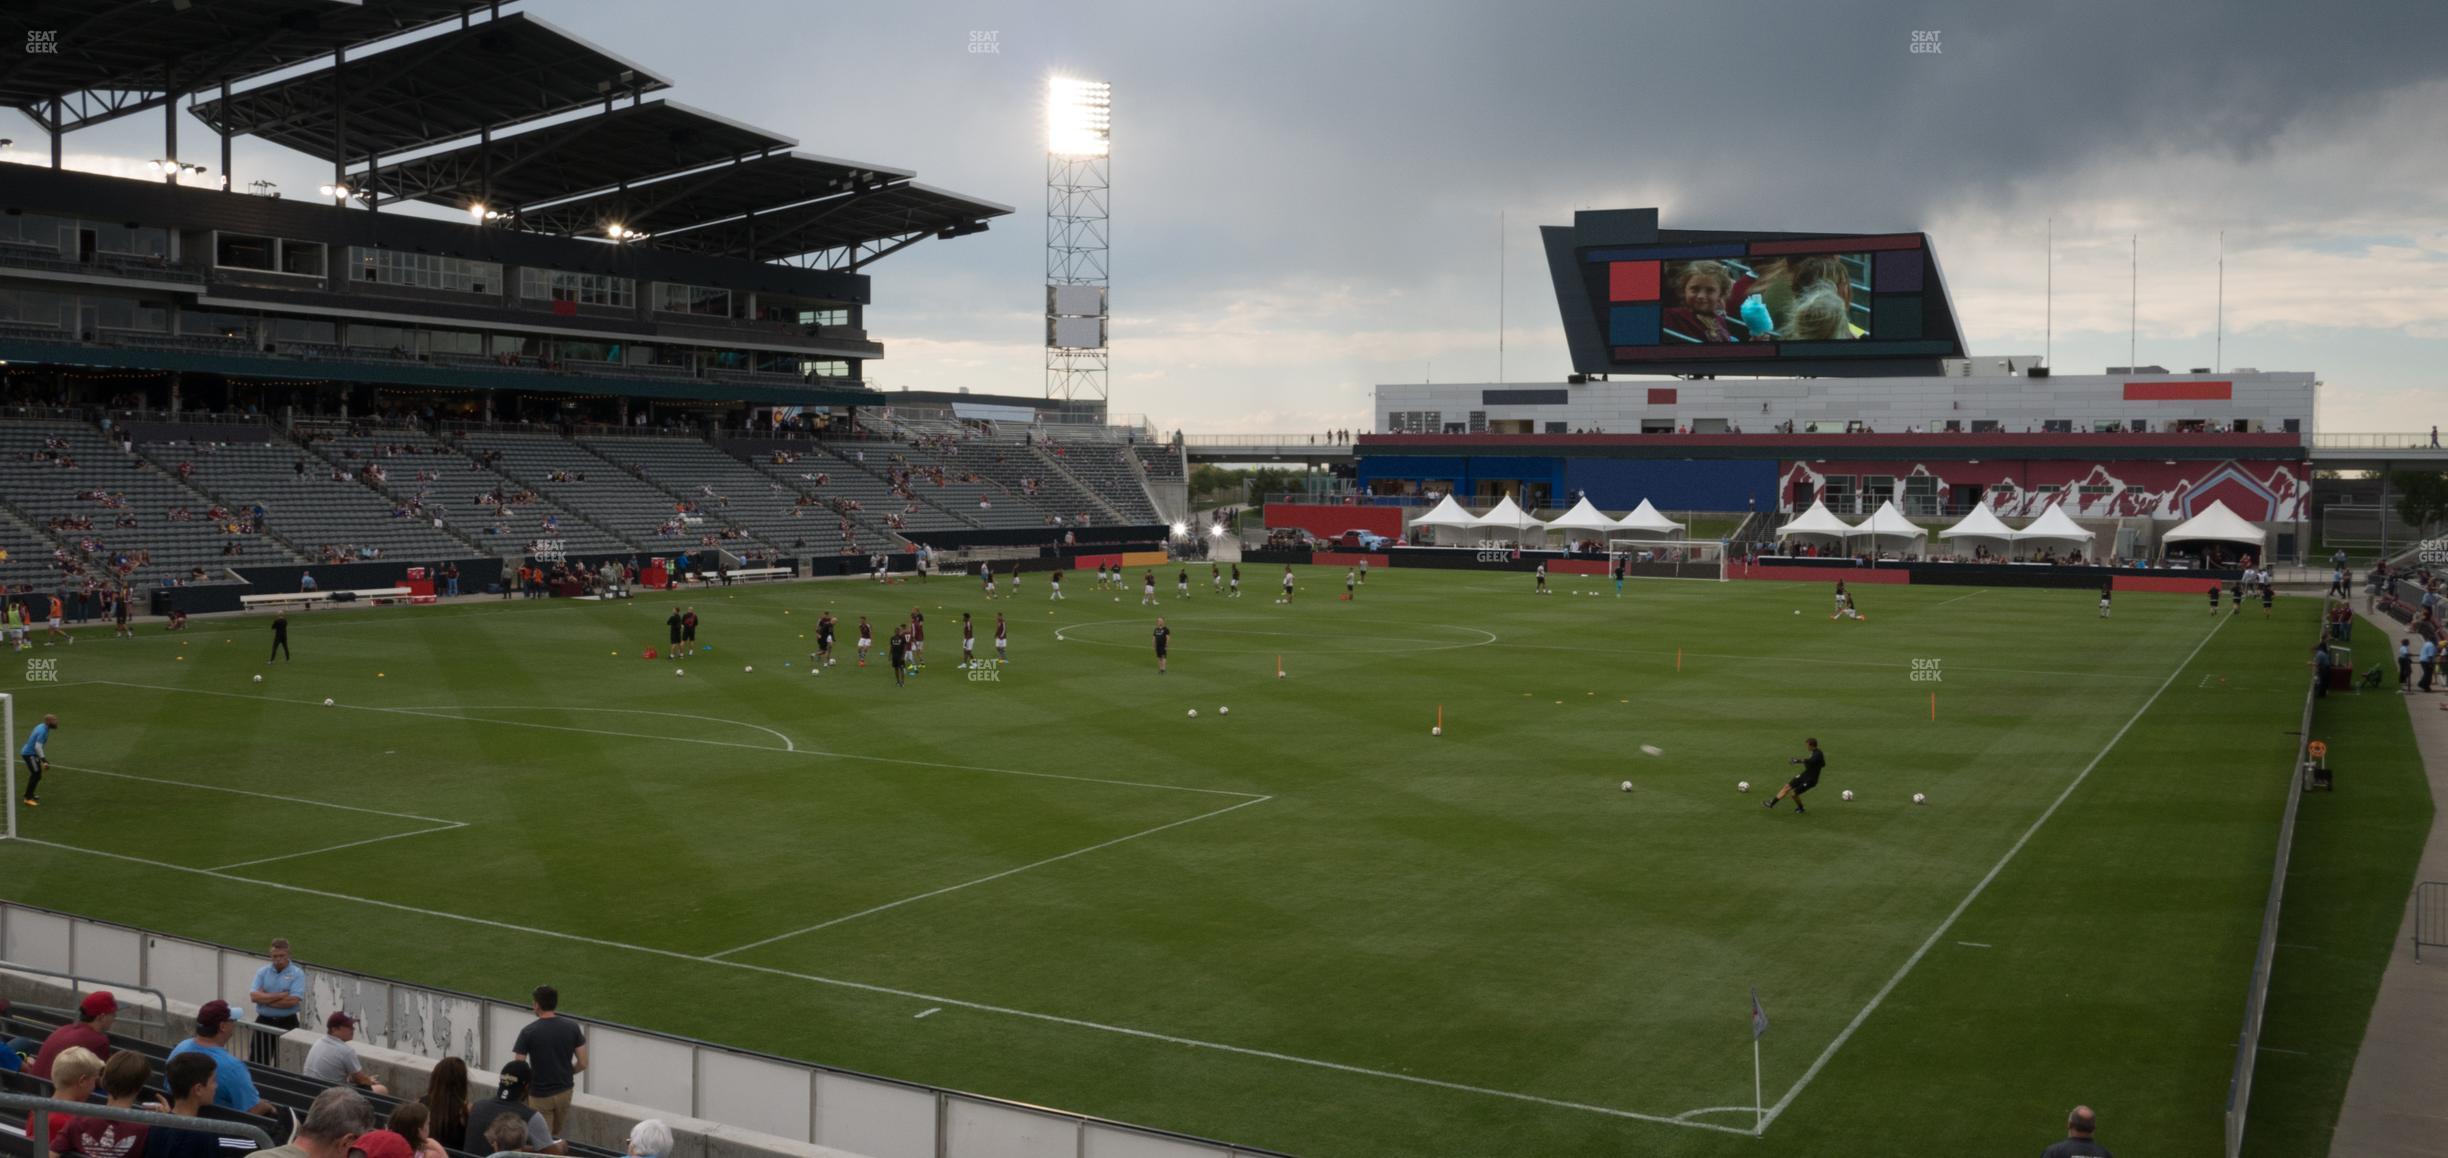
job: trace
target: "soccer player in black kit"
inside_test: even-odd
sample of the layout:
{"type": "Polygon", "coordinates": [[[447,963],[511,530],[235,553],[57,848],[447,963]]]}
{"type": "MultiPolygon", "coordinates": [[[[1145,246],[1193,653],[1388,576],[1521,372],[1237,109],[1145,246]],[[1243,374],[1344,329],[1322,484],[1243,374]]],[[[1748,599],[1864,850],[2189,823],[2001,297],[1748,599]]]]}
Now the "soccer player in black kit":
{"type": "Polygon", "coordinates": [[[1790,796],[1794,799],[1796,813],[1805,812],[1801,798],[1802,794],[1816,786],[1827,762],[1816,738],[1807,738],[1806,742],[1807,754],[1803,757],[1790,759],[1789,763],[1801,765],[1803,770],[1789,781],[1764,807],[1774,809],[1778,803],[1790,796]]]}
{"type": "Polygon", "coordinates": [[[276,612],[272,625],[273,635],[271,655],[267,660],[267,666],[271,665],[275,658],[289,659],[288,624],[285,612],[276,612]]]}
{"type": "Polygon", "coordinates": [[[1153,642],[1160,675],[1165,674],[1167,669],[1168,652],[1170,629],[1160,615],[1153,630],[1153,642]]]}

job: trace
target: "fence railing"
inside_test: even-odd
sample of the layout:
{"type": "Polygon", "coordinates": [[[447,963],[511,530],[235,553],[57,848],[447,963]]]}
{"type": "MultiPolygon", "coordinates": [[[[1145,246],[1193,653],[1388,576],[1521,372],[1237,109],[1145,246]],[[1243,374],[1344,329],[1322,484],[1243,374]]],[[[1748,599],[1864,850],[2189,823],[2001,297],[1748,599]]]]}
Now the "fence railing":
{"type": "Polygon", "coordinates": [[[0,1091],[0,1110],[13,1111],[8,1117],[25,1116],[28,1141],[48,1138],[50,1115],[60,1114],[136,1123],[152,1128],[176,1129],[251,1140],[257,1152],[272,1150],[276,1144],[265,1126],[223,1119],[195,1117],[135,1109],[125,1109],[94,1103],[75,1103],[23,1094],[0,1091]]]}
{"type": "MultiPolygon", "coordinates": [[[[591,1065],[576,1078],[578,1091],[646,1109],[703,1119],[794,1142],[872,1153],[872,1139],[904,1139],[893,1151],[945,1158],[978,1158],[1015,1153],[1018,1138],[1056,1146],[1060,1152],[1119,1158],[1286,1158],[1276,1152],[723,1046],[719,1044],[592,1019],[571,1011],[586,1022],[591,1065]]],[[[246,990],[263,959],[252,952],[0,899],[0,962],[24,962],[53,973],[123,977],[196,1005],[246,990]]],[[[533,1016],[529,1006],[302,962],[309,979],[300,1022],[313,1026],[338,1009],[358,1018],[357,1041],[431,1059],[457,1055],[475,1068],[495,1072],[510,1060],[518,1032],[533,1016]]]]}
{"type": "Polygon", "coordinates": [[[2288,779],[2287,797],[2280,824],[2270,885],[2246,997],[2245,1015],[2238,1038],[2224,1117],[2225,1158],[2240,1158],[2266,1003],[2270,971],[2280,929],[2281,908],[2291,855],[2292,841],[2302,801],[2310,754],[2316,698],[2313,688],[2307,687],[2301,712],[2297,749],[2288,779]]]}
{"type": "Polygon", "coordinates": [[[1350,449],[1353,444],[1350,440],[1333,438],[1319,431],[1295,434],[1273,433],[1247,434],[1216,434],[1184,435],[1181,440],[1185,446],[1255,446],[1334,449],[1350,449]]]}
{"type": "Polygon", "coordinates": [[[2434,451],[2448,456],[2448,449],[2437,434],[2430,432],[2411,432],[2407,433],[2324,433],[2314,435],[2310,441],[2313,450],[2404,449],[2434,451]]]}
{"type": "Polygon", "coordinates": [[[2416,916],[2414,939],[2415,960],[2419,963],[2422,959],[2422,949],[2448,947],[2448,882],[2427,881],[2418,884],[2415,898],[2416,916]]]}

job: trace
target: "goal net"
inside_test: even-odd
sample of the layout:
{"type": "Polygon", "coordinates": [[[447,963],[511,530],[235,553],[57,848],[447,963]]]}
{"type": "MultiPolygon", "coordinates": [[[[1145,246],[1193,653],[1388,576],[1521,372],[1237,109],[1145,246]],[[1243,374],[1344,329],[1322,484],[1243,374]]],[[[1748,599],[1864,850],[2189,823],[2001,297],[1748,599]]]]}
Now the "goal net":
{"type": "Polygon", "coordinates": [[[1714,541],[1640,539],[1610,539],[1607,544],[1610,577],[1620,563],[1626,577],[1719,580],[1725,579],[1726,550],[1723,543],[1714,541]]]}

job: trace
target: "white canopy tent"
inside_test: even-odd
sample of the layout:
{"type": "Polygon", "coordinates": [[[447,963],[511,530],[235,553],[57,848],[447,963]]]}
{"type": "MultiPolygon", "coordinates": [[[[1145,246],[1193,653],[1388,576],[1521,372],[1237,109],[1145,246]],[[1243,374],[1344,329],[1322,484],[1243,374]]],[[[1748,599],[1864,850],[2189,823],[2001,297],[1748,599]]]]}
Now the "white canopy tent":
{"type": "Polygon", "coordinates": [[[1841,540],[1852,534],[1855,528],[1828,510],[1823,501],[1815,501],[1809,509],[1776,530],[1778,539],[1799,535],[1817,536],[1841,540]]]}
{"type": "Polygon", "coordinates": [[[1614,528],[1635,536],[1650,537],[1664,537],[1685,530],[1685,525],[1666,518],[1645,497],[1636,508],[1614,524],[1614,528]]]}
{"type": "Polygon", "coordinates": [[[1473,525],[1482,531],[1509,530],[1518,538],[1533,530],[1542,530],[1547,526],[1518,505],[1510,495],[1505,495],[1498,504],[1476,520],[1473,525]]]}
{"type": "Polygon", "coordinates": [[[1939,532],[1938,538],[1951,542],[1958,539],[1993,540],[2011,547],[2018,533],[2001,520],[1986,503],[1977,506],[1956,524],[1939,532]]]}
{"type": "Polygon", "coordinates": [[[2066,514],[2061,505],[2052,505],[2016,535],[2017,541],[2050,541],[2089,542],[2096,538],[2095,533],[2082,527],[2066,514]]]}
{"type": "Polygon", "coordinates": [[[1889,500],[1881,505],[1880,509],[1851,532],[1855,535],[1871,536],[1874,547],[1881,537],[1893,537],[1907,542],[1927,537],[1927,531],[1904,516],[1893,501],[1889,500]]]}
{"type": "Polygon", "coordinates": [[[2189,541],[2248,543],[2257,547],[2265,544],[2266,534],[2256,525],[2235,514],[2220,501],[2214,501],[2210,507],[2161,536],[2161,542],[2170,544],[2189,541]]]}
{"type": "Polygon", "coordinates": [[[1549,529],[1564,533],[1568,540],[1574,539],[1576,532],[1597,532],[1601,538],[1616,528],[1616,522],[1597,509],[1584,495],[1570,510],[1545,524],[1549,529]]]}
{"type": "Polygon", "coordinates": [[[1426,528],[1436,533],[1449,528],[1474,528],[1478,519],[1458,503],[1452,495],[1448,494],[1428,512],[1412,520],[1409,526],[1414,529],[1426,528]]]}

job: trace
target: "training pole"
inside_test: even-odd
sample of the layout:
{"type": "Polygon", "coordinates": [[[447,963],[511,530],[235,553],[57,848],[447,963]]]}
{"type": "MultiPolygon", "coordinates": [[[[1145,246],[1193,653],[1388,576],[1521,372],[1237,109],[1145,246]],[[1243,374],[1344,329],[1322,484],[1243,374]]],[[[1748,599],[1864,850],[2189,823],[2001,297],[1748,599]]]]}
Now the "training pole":
{"type": "Polygon", "coordinates": [[[1678,673],[1681,670],[1682,660],[1682,649],[1678,648],[1676,654],[1675,669],[1678,673]]]}
{"type": "Polygon", "coordinates": [[[1933,690],[1929,697],[1929,718],[1933,723],[1935,720],[1935,694],[1933,690]]]}
{"type": "Polygon", "coordinates": [[[1442,705],[1438,704],[1436,714],[1436,725],[1441,731],[1442,719],[1442,705]]]}

